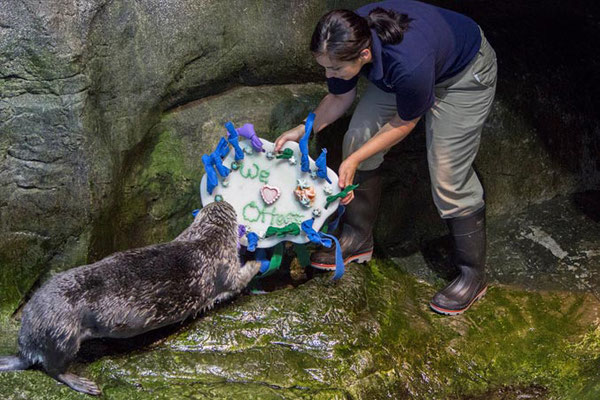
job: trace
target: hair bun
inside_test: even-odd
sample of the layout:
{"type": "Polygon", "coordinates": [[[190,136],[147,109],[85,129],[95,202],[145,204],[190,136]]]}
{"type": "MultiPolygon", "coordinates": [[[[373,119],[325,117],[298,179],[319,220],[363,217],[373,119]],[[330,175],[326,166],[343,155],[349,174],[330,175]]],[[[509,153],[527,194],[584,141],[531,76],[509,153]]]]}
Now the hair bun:
{"type": "Polygon", "coordinates": [[[403,35],[409,29],[409,24],[413,19],[409,18],[407,14],[402,14],[392,10],[388,10],[378,7],[369,12],[366,20],[370,29],[374,29],[383,44],[399,44],[403,39],[403,35]]]}

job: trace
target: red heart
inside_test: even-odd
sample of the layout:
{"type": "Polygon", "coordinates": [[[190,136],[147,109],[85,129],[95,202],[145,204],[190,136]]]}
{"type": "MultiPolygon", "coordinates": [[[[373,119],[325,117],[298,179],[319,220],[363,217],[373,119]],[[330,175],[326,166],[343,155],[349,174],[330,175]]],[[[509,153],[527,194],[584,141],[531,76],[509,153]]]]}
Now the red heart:
{"type": "Polygon", "coordinates": [[[260,190],[261,196],[266,204],[269,205],[273,204],[280,196],[281,194],[280,189],[277,187],[266,185],[264,185],[260,190]]]}

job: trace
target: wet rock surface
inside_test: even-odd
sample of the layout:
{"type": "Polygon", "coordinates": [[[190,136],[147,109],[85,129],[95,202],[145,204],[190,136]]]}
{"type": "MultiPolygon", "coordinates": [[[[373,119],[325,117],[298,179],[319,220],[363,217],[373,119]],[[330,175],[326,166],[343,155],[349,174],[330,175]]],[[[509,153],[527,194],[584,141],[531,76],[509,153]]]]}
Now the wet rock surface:
{"type": "MultiPolygon", "coordinates": [[[[583,211],[576,202],[579,194],[569,196],[560,196],[548,201],[528,207],[525,212],[488,218],[488,238],[487,263],[490,278],[499,284],[526,287],[533,290],[557,290],[585,292],[600,298],[600,272],[597,268],[600,264],[600,225],[586,214],[595,212],[591,207],[583,211]]],[[[453,271],[449,269],[452,245],[450,235],[423,242],[423,249],[421,253],[429,268],[417,268],[413,271],[416,275],[430,283],[434,283],[438,275],[449,277],[453,271]]],[[[388,252],[394,259],[402,260],[388,252]]],[[[440,230],[445,229],[441,223],[440,230]]]]}
{"type": "MultiPolygon", "coordinates": [[[[410,255],[375,260],[366,265],[351,265],[340,282],[331,284],[329,274],[318,274],[312,278],[262,295],[245,294],[192,321],[129,340],[88,342],[73,369],[99,383],[106,398],[168,399],[268,398],[344,399],[415,398],[484,399],[593,399],[600,395],[599,357],[600,341],[600,303],[596,289],[600,225],[580,211],[569,197],[561,197],[533,206],[513,216],[496,217],[489,221],[489,268],[492,283],[487,295],[463,316],[443,317],[430,312],[428,302],[437,289],[443,286],[444,238],[410,255]]],[[[80,396],[38,371],[0,374],[0,395],[7,399],[66,399],[80,396]]],[[[3,351],[14,351],[14,345],[3,338],[3,351]]],[[[283,270],[275,279],[283,283],[286,274],[283,270]]]]}

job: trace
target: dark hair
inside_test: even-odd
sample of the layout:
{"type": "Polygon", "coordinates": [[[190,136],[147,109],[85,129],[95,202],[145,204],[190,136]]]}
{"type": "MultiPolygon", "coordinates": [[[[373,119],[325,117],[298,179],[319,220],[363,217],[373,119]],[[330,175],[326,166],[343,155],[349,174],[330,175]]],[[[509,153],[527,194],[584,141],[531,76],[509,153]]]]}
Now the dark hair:
{"type": "Polygon", "coordinates": [[[371,46],[371,34],[370,29],[374,29],[383,44],[399,44],[403,39],[403,35],[407,31],[412,20],[408,15],[398,13],[392,10],[387,10],[379,7],[372,10],[365,19],[352,11],[340,9],[330,11],[320,19],[313,33],[310,46],[311,53],[320,54],[327,54],[334,59],[342,61],[349,61],[358,58],[361,51],[371,46]]]}

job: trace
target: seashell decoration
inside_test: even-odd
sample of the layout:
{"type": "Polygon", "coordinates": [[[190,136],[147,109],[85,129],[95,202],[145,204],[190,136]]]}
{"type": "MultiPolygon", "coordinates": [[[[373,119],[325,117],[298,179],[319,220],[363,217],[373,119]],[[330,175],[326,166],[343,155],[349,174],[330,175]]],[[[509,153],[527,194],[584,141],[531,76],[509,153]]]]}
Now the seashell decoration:
{"type": "Polygon", "coordinates": [[[299,180],[298,184],[299,183],[294,192],[298,201],[305,207],[311,207],[316,195],[314,187],[303,184],[299,180]]]}

